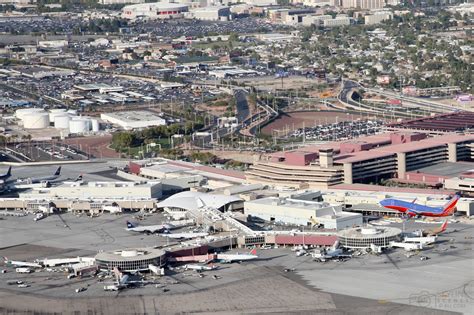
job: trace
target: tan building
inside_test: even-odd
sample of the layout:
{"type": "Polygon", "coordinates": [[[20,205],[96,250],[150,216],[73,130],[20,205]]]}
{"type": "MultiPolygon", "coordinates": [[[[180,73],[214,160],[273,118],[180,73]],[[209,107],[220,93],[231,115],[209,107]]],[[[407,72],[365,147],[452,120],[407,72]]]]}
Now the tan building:
{"type": "Polygon", "coordinates": [[[310,146],[293,151],[281,152],[262,157],[252,165],[246,173],[247,180],[254,183],[261,183],[294,187],[308,187],[321,188],[343,183],[347,184],[376,182],[384,178],[393,178],[406,179],[406,173],[425,167],[445,162],[471,161],[473,154],[474,135],[447,135],[428,138],[424,134],[402,133],[395,133],[371,136],[345,142],[336,142],[320,146],[310,146]]]}

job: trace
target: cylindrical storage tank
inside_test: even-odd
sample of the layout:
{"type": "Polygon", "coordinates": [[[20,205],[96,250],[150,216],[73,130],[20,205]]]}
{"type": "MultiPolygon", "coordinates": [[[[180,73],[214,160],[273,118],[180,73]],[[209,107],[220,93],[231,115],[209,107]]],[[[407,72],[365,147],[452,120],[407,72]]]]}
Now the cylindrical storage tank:
{"type": "Polygon", "coordinates": [[[76,116],[77,114],[77,110],[70,109],[66,112],[68,113],[72,116],[76,116]]]}
{"type": "Polygon", "coordinates": [[[25,114],[23,117],[23,127],[26,129],[38,129],[47,128],[49,125],[49,114],[46,112],[37,112],[39,113],[35,113],[25,114]]]}
{"type": "Polygon", "coordinates": [[[92,119],[91,122],[91,128],[93,132],[99,132],[100,128],[99,121],[96,119],[92,119]]]}
{"type": "Polygon", "coordinates": [[[67,113],[63,113],[63,115],[58,115],[54,117],[54,127],[57,129],[69,129],[69,123],[71,119],[69,115],[67,113]]]}
{"type": "Polygon", "coordinates": [[[69,129],[70,133],[76,134],[80,134],[88,132],[89,130],[88,125],[89,127],[89,122],[87,119],[77,118],[78,119],[73,119],[69,121],[69,129]]]}
{"type": "Polygon", "coordinates": [[[55,117],[57,116],[64,115],[62,114],[66,113],[66,109],[51,109],[49,112],[49,118],[50,122],[54,122],[55,121],[55,117]]]}
{"type": "Polygon", "coordinates": [[[18,119],[23,120],[24,116],[28,114],[44,112],[44,110],[40,108],[22,108],[24,109],[20,109],[16,110],[15,115],[18,119]]]}

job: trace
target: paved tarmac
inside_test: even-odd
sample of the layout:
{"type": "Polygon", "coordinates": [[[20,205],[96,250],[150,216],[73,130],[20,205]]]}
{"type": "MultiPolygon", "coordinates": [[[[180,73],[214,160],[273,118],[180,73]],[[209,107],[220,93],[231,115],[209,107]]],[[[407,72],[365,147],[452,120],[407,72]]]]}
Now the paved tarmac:
{"type": "MultiPolygon", "coordinates": [[[[447,235],[440,237],[440,244],[421,253],[431,258],[422,262],[418,256],[407,258],[404,251],[399,250],[378,256],[370,255],[359,256],[345,262],[316,263],[310,256],[297,257],[289,248],[283,248],[257,251],[260,258],[256,261],[238,264],[221,264],[217,270],[206,272],[202,278],[195,272],[180,269],[168,270],[165,277],[147,277],[148,286],[116,292],[105,292],[102,287],[113,279],[107,279],[100,283],[96,278],[67,279],[63,271],[49,272],[44,270],[30,274],[17,274],[12,267],[4,267],[8,272],[0,275],[0,313],[10,313],[36,310],[45,313],[61,312],[66,309],[70,312],[93,313],[141,314],[150,313],[170,314],[194,312],[202,314],[211,313],[234,314],[250,313],[347,314],[387,313],[410,314],[447,314],[451,312],[469,313],[473,302],[472,240],[473,224],[449,224],[447,235]],[[22,280],[31,285],[27,288],[19,288],[15,285],[8,285],[7,280],[22,280]],[[81,287],[88,289],[76,294],[75,289],[81,287]],[[285,272],[285,268],[295,268],[295,271],[285,272]]],[[[100,250],[165,245],[167,241],[159,236],[130,233],[124,229],[126,220],[135,220],[133,214],[117,215],[104,215],[96,218],[80,217],[64,213],[61,217],[54,215],[35,223],[32,216],[20,217],[7,217],[0,221],[0,255],[12,259],[32,261],[38,258],[92,256],[100,250]]],[[[138,221],[144,225],[162,223],[165,218],[158,213],[138,221]]],[[[407,230],[423,226],[430,229],[435,225],[414,223],[406,225],[407,230]]]]}

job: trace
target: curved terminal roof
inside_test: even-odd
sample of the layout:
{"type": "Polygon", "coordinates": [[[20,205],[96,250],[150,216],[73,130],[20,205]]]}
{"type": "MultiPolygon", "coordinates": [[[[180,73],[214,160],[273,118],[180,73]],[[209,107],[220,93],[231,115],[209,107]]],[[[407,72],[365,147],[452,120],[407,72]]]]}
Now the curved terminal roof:
{"type": "Polygon", "coordinates": [[[96,255],[95,259],[101,261],[134,261],[141,260],[154,259],[165,255],[167,253],[161,249],[147,248],[141,248],[137,249],[130,249],[116,250],[100,252],[96,255]]]}
{"type": "Polygon", "coordinates": [[[238,197],[219,194],[210,194],[206,193],[189,191],[178,193],[157,204],[157,208],[171,207],[184,209],[190,211],[196,210],[204,207],[208,207],[216,209],[220,208],[228,204],[243,200],[238,197]]]}
{"type": "Polygon", "coordinates": [[[346,229],[338,232],[337,235],[339,237],[352,239],[383,238],[387,238],[394,237],[400,235],[402,231],[400,229],[392,227],[372,227],[365,227],[359,228],[361,227],[346,229]]]}

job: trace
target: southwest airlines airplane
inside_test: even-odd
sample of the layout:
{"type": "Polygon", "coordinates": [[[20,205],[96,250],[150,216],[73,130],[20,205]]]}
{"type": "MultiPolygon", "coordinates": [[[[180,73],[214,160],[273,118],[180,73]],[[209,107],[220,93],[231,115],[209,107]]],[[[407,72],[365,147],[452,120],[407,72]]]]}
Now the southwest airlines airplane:
{"type": "Polygon", "coordinates": [[[436,217],[443,217],[451,215],[454,211],[456,205],[460,197],[459,195],[454,195],[444,206],[440,207],[433,207],[417,204],[415,203],[416,199],[412,202],[404,201],[390,198],[382,200],[380,203],[383,207],[401,212],[411,217],[415,216],[436,217]]]}

